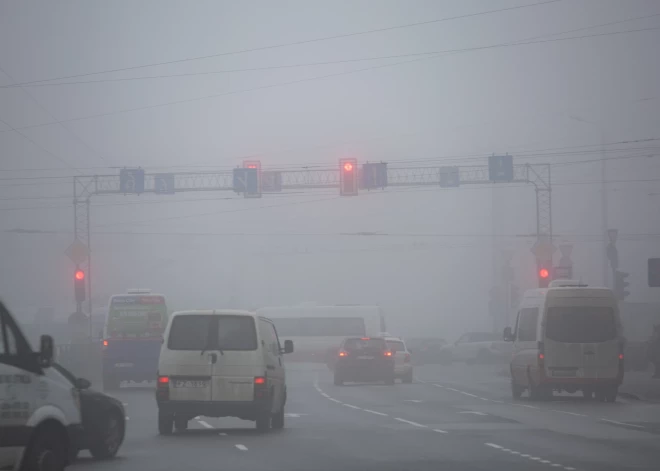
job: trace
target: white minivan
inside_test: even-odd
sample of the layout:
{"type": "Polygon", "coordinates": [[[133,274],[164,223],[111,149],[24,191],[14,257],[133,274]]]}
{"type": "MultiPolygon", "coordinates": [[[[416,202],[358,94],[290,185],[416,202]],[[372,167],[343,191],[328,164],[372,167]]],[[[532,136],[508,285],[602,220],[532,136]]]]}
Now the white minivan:
{"type": "Polygon", "coordinates": [[[287,398],[287,393],[282,354],[293,352],[293,341],[286,340],[282,349],[273,321],[251,312],[232,310],[197,310],[176,312],[169,319],[160,353],[156,396],[159,412],[159,432],[164,435],[171,434],[174,426],[177,430],[185,430],[190,419],[197,416],[220,417],[237,417],[241,419],[255,421],[257,429],[284,428],[284,410],[287,398]]]}
{"type": "Polygon", "coordinates": [[[505,340],[513,342],[514,350],[510,365],[512,396],[518,399],[524,390],[528,390],[531,397],[540,399],[550,397],[554,391],[573,393],[581,390],[585,398],[611,402],[616,400],[619,385],[623,382],[623,335],[617,300],[609,288],[590,287],[579,282],[568,280],[555,280],[545,289],[534,289],[526,291],[521,302],[514,330],[507,326],[504,333],[505,340]]]}
{"type": "Polygon", "coordinates": [[[0,301],[0,469],[62,471],[67,464],[72,451],[78,448],[83,432],[81,422],[79,391],[55,369],[51,367],[54,354],[53,338],[46,335],[42,336],[40,351],[34,352],[13,318],[0,301]]]}

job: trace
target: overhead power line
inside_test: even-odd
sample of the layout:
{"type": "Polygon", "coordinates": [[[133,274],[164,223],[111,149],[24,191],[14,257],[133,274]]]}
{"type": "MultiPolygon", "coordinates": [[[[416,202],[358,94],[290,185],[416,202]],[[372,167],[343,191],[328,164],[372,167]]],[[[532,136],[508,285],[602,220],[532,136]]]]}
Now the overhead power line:
{"type": "MultiPolygon", "coordinates": [[[[551,39],[504,43],[491,45],[457,49],[453,49],[386,56],[382,56],[381,59],[408,57],[419,57],[415,59],[374,66],[318,76],[305,78],[219,93],[193,98],[179,100],[100,113],[46,123],[24,126],[16,129],[22,130],[49,126],[55,124],[88,120],[145,110],[154,109],[195,102],[255,91],[281,87],[354,74],[367,71],[393,67],[420,61],[436,59],[446,54],[461,53],[484,50],[556,42],[635,33],[660,30],[659,26],[639,29],[605,33],[551,39]]],[[[0,132],[9,132],[5,130],[0,132]]]]}
{"type": "Polygon", "coordinates": [[[327,41],[336,39],[353,37],[401,29],[480,16],[509,11],[535,7],[547,4],[562,2],[564,0],[547,0],[541,2],[530,4],[484,11],[474,13],[436,19],[363,31],[303,40],[245,49],[173,60],[169,61],[155,62],[145,64],[113,69],[108,69],[101,71],[71,75],[33,81],[23,82],[17,85],[24,86],[39,83],[105,74],[139,69],[158,66],[175,64],[247,53],[327,41]]]}

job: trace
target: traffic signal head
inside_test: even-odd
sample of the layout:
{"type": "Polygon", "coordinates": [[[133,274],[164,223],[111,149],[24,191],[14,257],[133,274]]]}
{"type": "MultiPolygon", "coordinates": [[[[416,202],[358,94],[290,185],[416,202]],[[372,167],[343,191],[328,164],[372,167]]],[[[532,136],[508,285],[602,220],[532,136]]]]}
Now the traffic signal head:
{"type": "Polygon", "coordinates": [[[75,298],[76,302],[83,302],[86,296],[85,283],[86,274],[83,270],[77,269],[74,273],[74,290],[75,298]]]}
{"type": "Polygon", "coordinates": [[[539,271],[539,277],[542,279],[546,279],[549,277],[549,273],[548,269],[544,268],[541,268],[539,271]]]}
{"type": "Polygon", "coordinates": [[[340,159],[340,196],[354,196],[358,194],[358,176],[357,159],[340,159]]]}
{"type": "Polygon", "coordinates": [[[549,267],[543,265],[539,265],[537,271],[537,273],[539,288],[547,288],[551,280],[550,271],[549,267]]]}

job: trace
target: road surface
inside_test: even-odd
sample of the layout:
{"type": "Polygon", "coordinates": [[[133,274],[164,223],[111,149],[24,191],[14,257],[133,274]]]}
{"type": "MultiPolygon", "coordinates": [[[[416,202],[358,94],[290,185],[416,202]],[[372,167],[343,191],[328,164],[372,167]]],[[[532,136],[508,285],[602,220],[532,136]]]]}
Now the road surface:
{"type": "Polygon", "coordinates": [[[124,387],[113,394],[124,402],[129,420],[126,440],[116,460],[95,463],[85,452],[70,469],[78,471],[221,470],[353,471],[436,470],[585,470],[660,469],[660,405],[622,399],[614,404],[586,402],[577,396],[564,396],[548,402],[533,402],[526,398],[516,401],[511,399],[507,378],[498,376],[494,367],[457,365],[417,367],[414,384],[334,386],[331,375],[325,368],[312,365],[293,365],[288,368],[289,399],[285,430],[259,434],[252,423],[233,419],[201,418],[191,421],[189,431],[166,437],[157,435],[157,410],[152,387],[124,387]]]}

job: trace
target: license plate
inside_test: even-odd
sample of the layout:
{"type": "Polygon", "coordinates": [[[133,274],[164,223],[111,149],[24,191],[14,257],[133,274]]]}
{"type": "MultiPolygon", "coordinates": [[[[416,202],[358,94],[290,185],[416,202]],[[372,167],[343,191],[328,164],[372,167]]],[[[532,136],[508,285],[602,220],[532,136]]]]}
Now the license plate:
{"type": "Polygon", "coordinates": [[[576,370],[553,370],[552,372],[552,376],[559,377],[572,377],[576,376],[577,372],[576,370]]]}
{"type": "Polygon", "coordinates": [[[120,367],[118,368],[125,367],[132,367],[135,365],[132,363],[117,363],[116,362],[115,367],[120,367]]]}
{"type": "Polygon", "coordinates": [[[358,359],[363,360],[372,360],[376,357],[372,356],[358,356],[358,359]]]}
{"type": "Polygon", "coordinates": [[[203,380],[178,380],[174,381],[174,388],[205,388],[208,386],[208,382],[203,380]]]}

